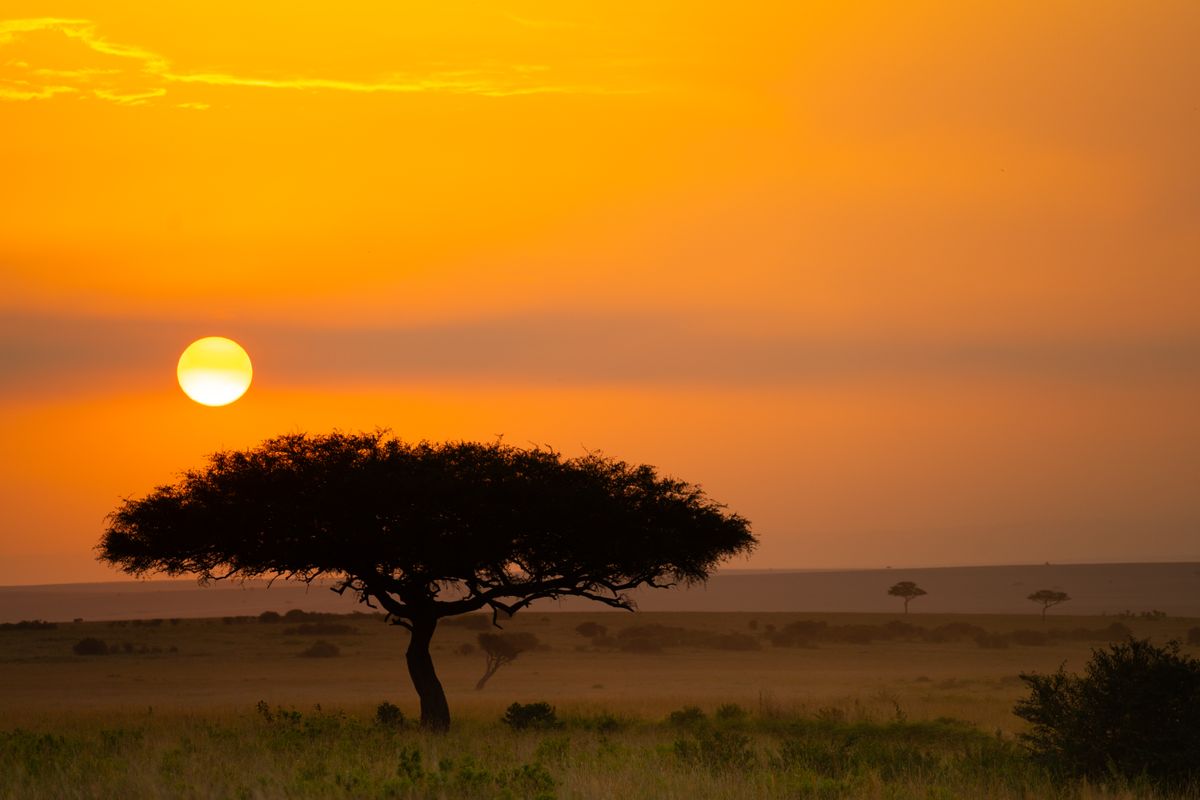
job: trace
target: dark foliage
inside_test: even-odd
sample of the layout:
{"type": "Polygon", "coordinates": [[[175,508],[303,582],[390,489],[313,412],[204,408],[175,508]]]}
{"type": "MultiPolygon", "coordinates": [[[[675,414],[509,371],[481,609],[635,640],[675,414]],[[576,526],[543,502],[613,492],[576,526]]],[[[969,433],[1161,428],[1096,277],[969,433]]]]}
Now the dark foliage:
{"type": "Polygon", "coordinates": [[[593,639],[600,636],[604,636],[607,632],[607,627],[599,623],[592,621],[586,621],[574,628],[578,634],[589,639],[593,639]]]}
{"type": "Polygon", "coordinates": [[[1036,758],[1056,770],[1101,781],[1116,777],[1131,780],[1143,778],[1161,786],[1176,789],[1196,786],[1200,778],[1200,661],[1180,653],[1177,641],[1160,647],[1147,640],[1133,639],[1094,651],[1083,675],[1068,674],[1063,668],[1049,675],[1021,674],[1031,693],[1014,707],[1014,712],[1033,726],[1023,739],[1036,758]]]}
{"type": "Polygon", "coordinates": [[[80,656],[93,655],[107,655],[110,651],[108,645],[102,640],[92,637],[87,637],[79,641],[73,645],[72,649],[75,654],[80,656]]]}
{"type": "Polygon", "coordinates": [[[458,617],[447,618],[442,624],[454,627],[460,627],[470,630],[489,630],[495,627],[490,614],[471,613],[458,617]]]}
{"type": "Polygon", "coordinates": [[[328,658],[340,656],[340,649],[337,645],[320,640],[299,653],[299,656],[311,658],[328,658]]]}
{"type": "Polygon", "coordinates": [[[379,704],[376,709],[375,720],[376,724],[382,727],[395,728],[402,728],[405,723],[404,715],[399,707],[386,701],[379,704]]]}
{"type": "Polygon", "coordinates": [[[301,636],[352,635],[359,633],[354,626],[342,623],[318,622],[316,623],[308,623],[284,629],[284,635],[292,636],[297,635],[301,636]]]}
{"type": "Polygon", "coordinates": [[[268,610],[261,613],[258,618],[260,623],[271,624],[282,622],[283,617],[277,612],[268,610]]]}
{"type": "Polygon", "coordinates": [[[524,704],[514,702],[507,709],[501,721],[514,730],[539,729],[543,730],[557,728],[561,725],[557,717],[555,708],[544,701],[524,704]]]}
{"type": "Polygon", "coordinates": [[[707,722],[707,717],[704,711],[700,708],[696,706],[687,706],[669,713],[667,720],[668,724],[675,727],[687,728],[702,725],[707,722]]]}
{"type": "Polygon", "coordinates": [[[15,623],[0,623],[0,630],[43,630],[56,629],[58,624],[39,620],[23,620],[15,623]]]}
{"type": "Polygon", "coordinates": [[[281,577],[309,581],[326,576],[367,604],[381,606],[392,622],[413,631],[407,656],[410,675],[421,699],[423,725],[442,730],[449,725],[449,710],[428,649],[439,619],[482,610],[510,615],[538,600],[580,595],[620,609],[633,607],[626,593],[640,586],[663,587],[705,580],[720,561],[751,551],[756,543],[746,520],[707,497],[698,486],[660,475],[651,466],[630,464],[595,454],[569,459],[550,449],[466,442],[408,444],[378,432],[361,434],[289,435],[268,440],[254,449],[215,453],[205,469],[195,470],[141,498],[126,500],[112,515],[98,549],[100,559],[134,574],[196,575],[202,582],[227,578],[281,577]]]}
{"type": "Polygon", "coordinates": [[[1113,623],[1105,628],[1093,629],[1078,628],[1074,629],[1020,630],[1003,633],[993,633],[973,624],[961,622],[948,623],[931,628],[914,625],[901,621],[893,621],[879,625],[831,625],[823,621],[796,620],[778,629],[766,631],[765,638],[775,646],[786,647],[811,647],[818,643],[838,643],[867,644],[878,641],[906,641],[940,643],[971,640],[986,648],[1005,648],[1011,645],[1038,646],[1061,640],[1105,642],[1125,639],[1132,633],[1128,627],[1120,623],[1113,623]]]}
{"type": "Polygon", "coordinates": [[[909,603],[914,599],[927,594],[927,592],[912,581],[903,581],[895,584],[888,589],[887,595],[903,598],[904,604],[904,613],[907,614],[909,603]]]}
{"type": "Polygon", "coordinates": [[[1070,596],[1065,592],[1049,589],[1042,589],[1028,595],[1027,599],[1034,602],[1042,605],[1041,615],[1044,621],[1048,609],[1053,606],[1071,600],[1070,596]]]}

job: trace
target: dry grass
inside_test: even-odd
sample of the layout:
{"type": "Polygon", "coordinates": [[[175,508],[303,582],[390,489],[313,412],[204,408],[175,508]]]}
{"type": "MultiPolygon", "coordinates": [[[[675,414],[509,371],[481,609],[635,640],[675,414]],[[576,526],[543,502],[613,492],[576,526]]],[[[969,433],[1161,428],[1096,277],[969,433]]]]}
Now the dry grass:
{"type": "MultiPolygon", "coordinates": [[[[349,620],[358,633],[337,638],[342,656],[325,659],[298,658],[314,638],[285,634],[286,625],[193,620],[155,626],[79,623],[41,631],[0,630],[0,797],[459,797],[536,796],[537,780],[550,776],[551,796],[567,798],[886,797],[1041,797],[1057,789],[1018,761],[972,762],[978,741],[994,742],[1007,760],[1019,725],[1010,708],[1023,691],[1017,673],[1083,666],[1092,645],[1076,642],[988,651],[971,642],[842,644],[736,652],[679,648],[644,655],[593,648],[573,629],[588,618],[610,628],[656,623],[719,632],[756,633],[803,617],[838,624],[878,624],[898,617],[889,615],[736,614],[532,614],[514,618],[505,628],[534,632],[550,649],[528,653],[498,673],[483,693],[471,689],[483,668],[483,657],[454,652],[479,632],[456,624],[438,630],[435,655],[455,716],[455,731],[447,737],[381,729],[371,722],[376,704],[389,699],[411,718],[417,709],[403,666],[404,632],[369,616],[349,620]],[[669,712],[692,704],[711,712],[733,702],[750,712],[741,729],[754,765],[747,768],[705,767],[681,757],[678,742],[696,737],[663,722],[669,712]],[[900,756],[878,755],[843,774],[778,762],[787,736],[829,738],[812,726],[817,718],[840,729],[889,730],[900,756]],[[571,724],[559,732],[513,733],[497,721],[510,702],[550,701],[571,724]],[[921,725],[942,725],[940,717],[969,723],[930,746],[940,766],[905,757],[904,741],[920,743],[921,725]],[[88,635],[133,648],[133,653],[84,657],[72,655],[71,645],[88,635]],[[268,722],[253,710],[258,701],[300,710],[300,723],[268,722]],[[424,778],[403,777],[402,758],[419,752],[424,778]],[[596,730],[601,714],[627,721],[617,731],[596,730]]],[[[1036,617],[913,615],[906,621],[928,627],[952,621],[971,622],[993,631],[1042,627],[1036,617]]],[[[1124,620],[1140,636],[1182,639],[1196,620],[1124,620]]],[[[1114,618],[1058,617],[1045,626],[1101,628],[1114,618]]],[[[1075,785],[1063,796],[1092,798],[1134,795],[1075,785]]]]}

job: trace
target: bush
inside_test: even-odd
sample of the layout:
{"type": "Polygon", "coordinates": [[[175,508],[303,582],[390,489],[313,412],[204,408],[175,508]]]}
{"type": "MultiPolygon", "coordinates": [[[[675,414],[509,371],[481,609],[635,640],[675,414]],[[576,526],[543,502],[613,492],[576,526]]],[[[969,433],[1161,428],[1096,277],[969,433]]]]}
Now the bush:
{"type": "Polygon", "coordinates": [[[668,723],[674,727],[693,727],[703,724],[706,720],[706,716],[703,710],[696,706],[686,706],[670,713],[667,719],[668,723]]]}
{"type": "Polygon", "coordinates": [[[624,652],[640,654],[650,654],[661,653],[662,649],[662,645],[658,642],[652,639],[646,638],[634,638],[620,642],[620,649],[624,652]]]}
{"type": "Polygon", "coordinates": [[[1016,644],[1026,646],[1042,646],[1048,643],[1049,638],[1044,632],[1032,630],[1023,629],[1014,631],[1009,634],[1010,641],[1016,644]]]}
{"type": "Polygon", "coordinates": [[[319,640],[303,651],[299,655],[300,657],[319,658],[323,658],[336,657],[340,655],[340,648],[334,644],[319,640]]]}
{"type": "Polygon", "coordinates": [[[376,709],[375,720],[376,724],[382,727],[395,728],[400,728],[404,726],[405,720],[403,713],[399,707],[386,701],[379,704],[376,709]]]}
{"type": "Polygon", "coordinates": [[[556,728],[560,726],[554,707],[544,702],[539,702],[523,704],[513,702],[506,711],[501,721],[514,730],[539,729],[543,730],[556,728]]]}
{"type": "MultiPolygon", "coordinates": [[[[449,618],[440,621],[440,625],[451,627],[460,627],[470,630],[487,630],[493,628],[492,619],[491,614],[475,613],[471,613],[449,618]]],[[[505,617],[501,615],[502,620],[505,617]]]]}
{"type": "Polygon", "coordinates": [[[1013,712],[1034,726],[1021,737],[1036,759],[1063,773],[1100,780],[1112,777],[1143,778],[1162,787],[1181,788],[1200,780],[1200,661],[1180,653],[1178,641],[1159,648],[1147,640],[1129,639],[1126,643],[1112,645],[1106,650],[1094,650],[1084,675],[1067,674],[1062,667],[1050,675],[1023,674],[1019,677],[1029,685],[1030,696],[1018,702],[1013,712]]]}
{"type": "Polygon", "coordinates": [[[108,647],[102,640],[92,637],[87,637],[77,642],[72,648],[73,652],[77,655],[83,656],[90,655],[105,655],[109,653],[108,647]]]}
{"type": "Polygon", "coordinates": [[[700,765],[715,771],[732,770],[745,770],[755,765],[756,759],[749,737],[739,732],[715,730],[701,730],[695,736],[678,739],[674,744],[674,751],[677,757],[685,763],[700,765]]]}
{"type": "Polygon", "coordinates": [[[599,636],[604,636],[607,632],[606,626],[592,621],[586,621],[577,626],[575,629],[578,634],[589,639],[593,639],[599,636]]]}
{"type": "Polygon", "coordinates": [[[738,651],[752,651],[761,649],[761,645],[758,640],[749,635],[740,633],[733,632],[716,637],[713,644],[716,649],[738,651]]]}
{"type": "Polygon", "coordinates": [[[281,622],[283,618],[278,612],[268,610],[261,613],[258,617],[258,622],[263,623],[272,624],[281,622]]]}
{"type": "MultiPolygon", "coordinates": [[[[4,623],[0,624],[0,629],[29,630],[42,630],[57,629],[57,624],[36,619],[34,620],[24,620],[14,623],[4,623]]],[[[75,622],[81,622],[83,618],[79,618],[75,622]]]]}
{"type": "Polygon", "coordinates": [[[284,629],[284,636],[310,636],[339,635],[352,635],[357,633],[357,629],[352,625],[341,623],[318,622],[304,624],[284,629]]]}

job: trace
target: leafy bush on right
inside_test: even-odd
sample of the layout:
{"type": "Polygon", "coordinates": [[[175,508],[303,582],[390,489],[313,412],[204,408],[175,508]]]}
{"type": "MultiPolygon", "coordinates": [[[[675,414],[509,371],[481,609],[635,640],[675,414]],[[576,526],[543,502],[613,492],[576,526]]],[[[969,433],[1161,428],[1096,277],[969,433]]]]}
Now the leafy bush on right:
{"type": "Polygon", "coordinates": [[[1127,642],[1094,651],[1083,675],[1067,674],[1063,668],[1049,675],[1021,674],[1031,693],[1014,707],[1014,713],[1032,724],[1032,731],[1021,736],[1035,757],[1055,770],[1103,781],[1107,778],[1143,779],[1167,789],[1194,786],[1200,781],[1200,660],[1181,654],[1178,641],[1160,647],[1131,637],[1127,642]]]}

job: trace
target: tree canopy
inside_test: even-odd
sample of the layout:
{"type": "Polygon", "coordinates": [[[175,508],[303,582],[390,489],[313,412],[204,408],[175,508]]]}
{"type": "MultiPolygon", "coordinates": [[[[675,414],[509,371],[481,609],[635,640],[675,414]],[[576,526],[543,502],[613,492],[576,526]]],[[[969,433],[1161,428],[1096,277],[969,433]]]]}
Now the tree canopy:
{"type": "Polygon", "coordinates": [[[1026,598],[1042,605],[1042,618],[1045,619],[1046,613],[1050,607],[1071,600],[1070,596],[1065,592],[1048,589],[1042,589],[1031,594],[1026,598]]]}
{"type": "Polygon", "coordinates": [[[410,630],[409,669],[422,703],[422,722],[435,729],[449,726],[449,713],[427,649],[438,619],[481,609],[508,616],[537,600],[576,595],[628,610],[634,605],[626,592],[641,586],[662,587],[705,580],[720,561],[752,550],[757,543],[747,520],[709,498],[699,486],[661,475],[652,466],[631,464],[594,453],[570,459],[549,448],[473,442],[407,443],[378,430],[370,433],[294,434],[269,439],[253,449],[214,453],[205,468],[184,472],[177,482],[160,486],[144,497],[126,499],[111,515],[98,549],[100,559],[134,574],[196,575],[200,581],[259,578],[332,579],[336,591],[354,593],[366,605],[383,608],[392,622],[410,630]]]}
{"type": "Polygon", "coordinates": [[[907,615],[908,607],[910,601],[916,598],[928,594],[925,590],[919,587],[915,582],[909,581],[903,581],[895,584],[887,590],[888,595],[901,597],[904,602],[904,610],[907,615]]]}

